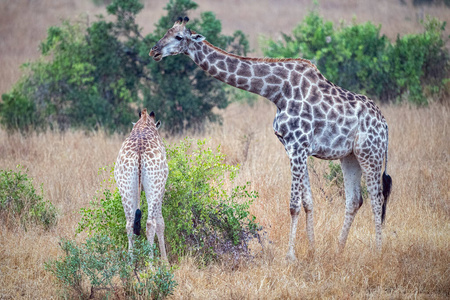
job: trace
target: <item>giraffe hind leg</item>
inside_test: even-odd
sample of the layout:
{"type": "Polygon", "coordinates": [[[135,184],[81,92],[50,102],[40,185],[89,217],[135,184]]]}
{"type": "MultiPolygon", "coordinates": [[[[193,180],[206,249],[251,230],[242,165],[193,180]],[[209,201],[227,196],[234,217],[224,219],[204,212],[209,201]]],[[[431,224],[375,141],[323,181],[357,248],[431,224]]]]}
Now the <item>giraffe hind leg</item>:
{"type": "MultiPolygon", "coordinates": [[[[134,238],[133,233],[135,225],[136,213],[136,209],[138,205],[139,198],[137,186],[138,186],[138,181],[137,176],[123,176],[124,171],[122,169],[122,165],[116,164],[116,169],[119,175],[115,176],[116,182],[122,199],[122,203],[126,219],[126,230],[128,238],[129,244],[128,248],[131,252],[134,242],[134,238]]],[[[136,174],[136,170],[131,170],[131,174],[136,174]]]]}
{"type": "Polygon", "coordinates": [[[131,206],[127,203],[132,203],[131,201],[127,201],[127,198],[122,196],[122,200],[126,219],[126,229],[128,240],[128,250],[131,251],[133,247],[134,243],[134,234],[133,234],[135,223],[135,216],[133,212],[135,211],[135,206],[134,208],[132,204],[131,206]]]}
{"type": "Polygon", "coordinates": [[[162,259],[167,261],[167,256],[165,246],[164,233],[165,225],[164,220],[161,213],[159,217],[157,218],[156,227],[156,232],[158,239],[159,247],[162,259]]]}
{"type": "Polygon", "coordinates": [[[154,245],[155,234],[157,235],[160,252],[162,259],[167,260],[167,256],[165,248],[164,231],[165,227],[164,220],[162,214],[161,206],[153,205],[152,209],[149,208],[149,216],[147,220],[147,239],[150,245],[154,245]]]}
{"type": "MultiPolygon", "coordinates": [[[[370,196],[372,209],[374,216],[376,239],[375,238],[377,250],[381,250],[382,242],[382,232],[383,210],[385,211],[386,207],[383,198],[383,191],[381,182],[380,178],[382,166],[382,162],[380,159],[377,163],[369,162],[371,161],[360,160],[360,165],[361,165],[366,182],[368,191],[370,196]]],[[[385,183],[386,189],[386,195],[388,191],[388,187],[389,179],[384,178],[387,182],[385,183]]]]}
{"type": "Polygon", "coordinates": [[[341,159],[341,166],[343,173],[344,177],[344,181],[346,201],[346,206],[344,223],[341,232],[339,239],[339,251],[342,251],[344,249],[349,232],[354,219],[357,213],[363,202],[361,194],[361,189],[360,184],[362,172],[361,168],[356,157],[352,154],[348,156],[341,159]]]}
{"type": "Polygon", "coordinates": [[[147,239],[150,245],[154,244],[155,233],[157,235],[161,256],[166,261],[167,257],[165,249],[164,232],[164,222],[162,214],[162,204],[166,179],[164,170],[159,170],[155,172],[151,173],[150,170],[143,170],[143,185],[145,192],[148,205],[147,232],[147,239]],[[154,183],[158,181],[158,185],[154,183]]]}

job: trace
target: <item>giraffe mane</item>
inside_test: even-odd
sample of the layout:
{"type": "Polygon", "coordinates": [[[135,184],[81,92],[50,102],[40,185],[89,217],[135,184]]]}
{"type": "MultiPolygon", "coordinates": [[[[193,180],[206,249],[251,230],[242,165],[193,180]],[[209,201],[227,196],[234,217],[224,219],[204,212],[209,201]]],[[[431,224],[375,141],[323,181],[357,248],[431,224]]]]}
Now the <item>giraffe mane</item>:
{"type": "MultiPolygon", "coordinates": [[[[260,62],[274,63],[279,62],[299,62],[306,63],[312,67],[317,71],[319,72],[319,71],[315,65],[310,61],[306,59],[300,58],[254,58],[242,56],[231,53],[228,52],[220,48],[215,46],[206,40],[204,40],[203,43],[208,46],[221,53],[230,57],[237,58],[241,60],[260,62]]],[[[195,32],[191,30],[192,34],[195,34],[195,32]]]]}
{"type": "Polygon", "coordinates": [[[147,109],[145,108],[143,108],[141,112],[140,119],[141,120],[143,120],[143,122],[146,122],[147,118],[147,109]]]}

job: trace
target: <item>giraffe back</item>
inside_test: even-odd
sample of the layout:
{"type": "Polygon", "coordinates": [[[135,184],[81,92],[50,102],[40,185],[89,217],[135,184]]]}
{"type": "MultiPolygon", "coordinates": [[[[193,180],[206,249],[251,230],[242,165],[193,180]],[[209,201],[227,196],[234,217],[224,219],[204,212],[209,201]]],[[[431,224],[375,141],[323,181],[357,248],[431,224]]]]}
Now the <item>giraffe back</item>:
{"type": "MultiPolygon", "coordinates": [[[[163,195],[168,172],[168,168],[166,158],[166,152],[158,130],[160,122],[155,122],[154,113],[148,114],[145,108],[140,115],[140,119],[134,125],[130,134],[123,143],[118,156],[116,163],[114,175],[123,201],[124,208],[128,207],[129,209],[134,210],[139,206],[139,201],[141,186],[148,193],[163,195]]],[[[162,197],[158,197],[159,199],[154,199],[162,205],[162,197]]]]}

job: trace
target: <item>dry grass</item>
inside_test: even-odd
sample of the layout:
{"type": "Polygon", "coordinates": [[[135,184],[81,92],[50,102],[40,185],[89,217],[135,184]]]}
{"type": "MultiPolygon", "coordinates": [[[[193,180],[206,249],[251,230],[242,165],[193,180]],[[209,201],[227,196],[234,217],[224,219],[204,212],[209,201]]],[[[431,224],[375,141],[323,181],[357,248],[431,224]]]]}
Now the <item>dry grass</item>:
{"type": "MultiPolygon", "coordinates": [[[[260,197],[251,208],[260,223],[266,227],[271,244],[258,252],[254,260],[235,266],[219,264],[200,269],[189,258],[181,262],[174,276],[179,285],[173,299],[227,299],[320,298],[394,298],[445,299],[450,297],[450,229],[449,125],[450,115],[449,107],[434,105],[428,108],[411,108],[407,106],[387,106],[381,107],[390,125],[389,171],[394,181],[384,233],[384,246],[381,256],[374,251],[374,228],[370,205],[366,202],[357,215],[344,254],[336,256],[337,239],[344,216],[343,198],[335,195],[332,202],[324,199],[330,189],[321,176],[327,168],[327,163],[315,159],[314,167],[318,175],[311,174],[315,211],[316,252],[314,257],[308,257],[303,214],[296,247],[299,262],[290,264],[285,261],[290,219],[288,209],[290,182],[289,164],[283,148],[273,134],[271,124],[276,109],[266,100],[260,100],[252,107],[235,103],[223,112],[224,122],[222,127],[212,125],[207,132],[195,138],[211,138],[209,143],[213,148],[220,143],[229,163],[240,163],[242,167],[237,184],[252,181],[252,188],[260,192],[260,197]]],[[[64,134],[50,133],[25,137],[0,132],[0,169],[14,168],[18,164],[27,167],[36,184],[43,183],[47,198],[55,204],[62,214],[59,223],[51,232],[12,230],[2,227],[0,231],[0,299],[31,298],[52,298],[58,295],[52,278],[43,269],[43,262],[58,255],[58,237],[72,237],[79,218],[78,212],[93,196],[101,181],[97,173],[98,168],[114,162],[123,139],[120,135],[109,137],[99,133],[90,135],[72,131],[64,134]]],[[[177,138],[171,137],[168,142],[176,142],[177,138]]]]}

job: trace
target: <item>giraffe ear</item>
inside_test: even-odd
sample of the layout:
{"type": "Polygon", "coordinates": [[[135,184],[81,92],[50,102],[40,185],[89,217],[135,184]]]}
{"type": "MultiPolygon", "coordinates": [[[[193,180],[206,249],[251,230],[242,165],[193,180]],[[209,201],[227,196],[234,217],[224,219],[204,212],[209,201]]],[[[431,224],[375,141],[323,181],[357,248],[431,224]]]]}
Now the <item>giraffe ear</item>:
{"type": "Polygon", "coordinates": [[[200,42],[205,40],[205,37],[199,34],[196,33],[191,35],[191,39],[197,42],[200,42]]]}
{"type": "Polygon", "coordinates": [[[173,26],[173,27],[178,26],[183,22],[183,18],[181,17],[179,17],[175,22],[173,26]]]}
{"type": "Polygon", "coordinates": [[[161,125],[161,121],[159,120],[158,120],[155,125],[157,129],[159,129],[161,125]]]}

